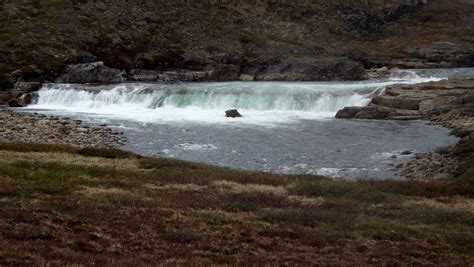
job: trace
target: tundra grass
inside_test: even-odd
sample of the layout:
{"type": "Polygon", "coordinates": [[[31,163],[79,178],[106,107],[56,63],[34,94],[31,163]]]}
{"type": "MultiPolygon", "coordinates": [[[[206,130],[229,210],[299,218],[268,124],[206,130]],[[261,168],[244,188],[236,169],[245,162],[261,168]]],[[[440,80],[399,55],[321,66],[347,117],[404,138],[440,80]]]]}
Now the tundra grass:
{"type": "Polygon", "coordinates": [[[172,264],[266,264],[405,265],[472,265],[474,257],[474,190],[471,184],[460,181],[443,182],[391,181],[340,181],[318,176],[277,175],[266,173],[239,171],[177,160],[143,157],[119,150],[103,149],[83,149],[52,145],[0,143],[0,265],[153,265],[157,263],[172,264]]]}

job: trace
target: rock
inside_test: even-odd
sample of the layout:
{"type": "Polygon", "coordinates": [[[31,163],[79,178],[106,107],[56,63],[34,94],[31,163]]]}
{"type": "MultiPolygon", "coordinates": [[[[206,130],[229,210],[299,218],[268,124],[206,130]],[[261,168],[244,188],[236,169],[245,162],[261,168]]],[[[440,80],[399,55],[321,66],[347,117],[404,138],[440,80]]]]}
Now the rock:
{"type": "Polygon", "coordinates": [[[348,59],[330,58],[324,59],[307,59],[289,60],[276,64],[262,66],[255,74],[255,80],[270,81],[278,81],[282,80],[287,81],[317,81],[340,80],[362,80],[366,76],[364,67],[359,63],[348,59]]]}
{"type": "Polygon", "coordinates": [[[246,74],[242,74],[239,76],[239,80],[244,81],[252,81],[254,80],[254,76],[252,75],[246,74]]]}
{"type": "Polygon", "coordinates": [[[384,67],[380,68],[377,68],[366,70],[367,78],[372,79],[385,79],[391,76],[391,71],[387,68],[389,67],[384,67]]]}
{"type": "Polygon", "coordinates": [[[413,154],[413,152],[409,150],[405,150],[400,153],[402,155],[409,155],[413,154]]]}
{"type": "Polygon", "coordinates": [[[9,101],[12,97],[12,93],[8,91],[0,91],[0,102],[5,102],[9,101]]]}
{"type": "Polygon", "coordinates": [[[16,82],[13,89],[14,91],[27,92],[32,92],[37,91],[41,88],[42,84],[43,83],[37,82],[16,82]]]}
{"type": "Polygon", "coordinates": [[[335,117],[338,118],[355,118],[355,116],[364,108],[362,107],[346,107],[338,111],[335,117]]]}
{"type": "Polygon", "coordinates": [[[101,131],[100,128],[91,127],[84,124],[74,125],[70,119],[53,117],[39,116],[27,113],[18,113],[6,110],[0,110],[0,139],[12,142],[17,142],[32,143],[37,142],[55,144],[66,144],[78,147],[88,146],[101,147],[112,147],[123,143],[127,138],[119,134],[112,135],[109,131],[101,131]]]}
{"type": "Polygon", "coordinates": [[[113,69],[105,66],[103,62],[96,62],[92,63],[88,63],[73,65],[68,65],[65,69],[63,74],[54,81],[61,83],[113,83],[120,82],[124,81],[121,71],[117,69],[113,69]]]}
{"type": "Polygon", "coordinates": [[[137,69],[132,69],[130,72],[130,76],[129,74],[127,78],[128,80],[137,81],[158,81],[160,78],[160,73],[159,71],[149,70],[137,69]]]}
{"type": "Polygon", "coordinates": [[[425,83],[408,85],[393,85],[386,88],[384,95],[374,97],[368,107],[359,108],[349,107],[342,109],[336,114],[336,118],[384,119],[409,120],[431,117],[435,115],[455,112],[465,114],[465,116],[474,116],[474,78],[469,78],[460,80],[456,79],[425,83]]]}
{"type": "Polygon", "coordinates": [[[86,51],[81,51],[77,56],[75,62],[78,64],[90,63],[97,62],[99,61],[97,57],[90,53],[86,51]]]}
{"type": "Polygon", "coordinates": [[[386,96],[378,96],[372,99],[371,103],[375,105],[383,106],[393,108],[411,110],[419,110],[419,106],[421,101],[422,101],[422,97],[414,96],[400,96],[396,97],[392,96],[388,96],[384,95],[386,96]]]}
{"type": "Polygon", "coordinates": [[[393,114],[392,110],[388,109],[379,108],[374,106],[364,107],[359,113],[358,112],[354,118],[361,119],[385,119],[390,118],[393,114]]]}
{"type": "Polygon", "coordinates": [[[25,107],[27,106],[35,100],[37,96],[35,93],[24,93],[26,94],[21,94],[19,97],[9,100],[8,103],[10,107],[25,107]]]}
{"type": "Polygon", "coordinates": [[[242,116],[238,111],[237,109],[233,109],[225,111],[225,116],[228,117],[233,118],[242,117],[242,116]]]}
{"type": "Polygon", "coordinates": [[[474,61],[474,50],[470,47],[461,44],[445,41],[443,42],[434,42],[430,44],[426,45],[414,46],[410,47],[406,47],[403,51],[411,56],[423,59],[430,62],[449,62],[443,67],[456,67],[471,66],[474,61]]]}

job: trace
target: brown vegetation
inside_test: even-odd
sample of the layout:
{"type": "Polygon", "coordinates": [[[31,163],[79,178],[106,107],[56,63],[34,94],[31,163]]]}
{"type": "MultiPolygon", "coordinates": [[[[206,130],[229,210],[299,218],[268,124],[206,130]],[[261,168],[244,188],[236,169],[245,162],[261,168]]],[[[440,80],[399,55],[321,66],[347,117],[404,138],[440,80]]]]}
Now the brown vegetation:
{"type": "Polygon", "coordinates": [[[16,78],[39,81],[55,77],[66,64],[90,58],[91,53],[111,67],[129,70],[134,68],[155,69],[201,69],[211,64],[266,64],[292,58],[302,59],[351,58],[370,66],[379,65],[403,66],[407,67],[443,63],[453,66],[472,65],[472,15],[474,6],[456,1],[433,0],[428,4],[415,9],[403,9],[390,13],[397,4],[407,2],[394,0],[372,1],[370,7],[359,0],[272,1],[126,1],[4,0],[0,2],[0,51],[0,88],[8,88],[16,78]],[[441,51],[428,47],[435,42],[442,42],[441,51]],[[425,58],[424,52],[433,54],[425,58]],[[461,60],[457,62],[451,56],[461,60]],[[460,52],[458,46],[464,47],[460,52]]]}
{"type": "Polygon", "coordinates": [[[400,181],[337,181],[315,176],[284,176],[265,173],[245,172],[174,160],[142,157],[112,149],[83,149],[50,145],[0,143],[0,265],[60,265],[71,264],[94,265],[149,265],[158,263],[179,264],[220,264],[251,263],[364,265],[368,264],[415,265],[471,265],[474,261],[474,219],[473,206],[474,189],[472,181],[430,182],[400,181]]]}

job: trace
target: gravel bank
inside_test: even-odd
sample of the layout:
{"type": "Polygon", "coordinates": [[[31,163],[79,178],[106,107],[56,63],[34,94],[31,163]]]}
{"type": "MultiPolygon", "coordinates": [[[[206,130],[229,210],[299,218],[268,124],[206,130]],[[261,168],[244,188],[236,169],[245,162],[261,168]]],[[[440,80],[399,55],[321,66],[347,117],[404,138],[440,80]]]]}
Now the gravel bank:
{"type": "Polygon", "coordinates": [[[111,129],[106,126],[92,127],[87,125],[81,121],[38,114],[21,113],[6,109],[0,111],[0,140],[14,142],[56,144],[66,144],[78,147],[116,147],[126,142],[126,138],[122,133],[111,129]]]}

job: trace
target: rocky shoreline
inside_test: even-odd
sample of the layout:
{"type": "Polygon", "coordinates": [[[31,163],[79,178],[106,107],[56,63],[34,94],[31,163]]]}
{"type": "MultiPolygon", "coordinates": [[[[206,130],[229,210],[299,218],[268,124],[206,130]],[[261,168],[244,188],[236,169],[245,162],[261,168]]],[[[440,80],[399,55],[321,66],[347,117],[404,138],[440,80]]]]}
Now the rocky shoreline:
{"type": "Polygon", "coordinates": [[[77,147],[118,147],[126,142],[126,138],[122,133],[109,128],[105,125],[94,127],[87,125],[81,121],[37,114],[15,112],[14,110],[0,109],[0,141],[31,143],[56,144],[65,144],[77,147]]]}
{"type": "Polygon", "coordinates": [[[414,160],[395,166],[401,175],[411,179],[422,180],[430,179],[447,180],[457,177],[470,177],[474,175],[474,79],[469,77],[464,79],[454,79],[411,85],[395,85],[387,87],[384,95],[375,97],[367,107],[347,107],[339,111],[335,117],[340,118],[367,119],[408,120],[424,119],[452,129],[452,133],[461,139],[459,143],[434,153],[417,154],[414,160]]]}

